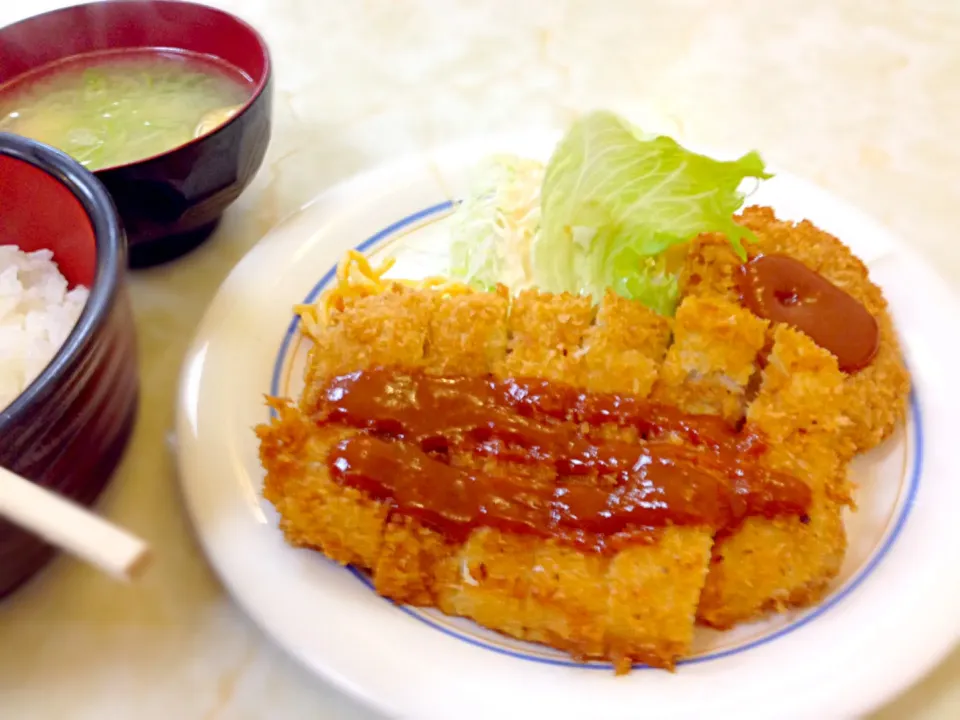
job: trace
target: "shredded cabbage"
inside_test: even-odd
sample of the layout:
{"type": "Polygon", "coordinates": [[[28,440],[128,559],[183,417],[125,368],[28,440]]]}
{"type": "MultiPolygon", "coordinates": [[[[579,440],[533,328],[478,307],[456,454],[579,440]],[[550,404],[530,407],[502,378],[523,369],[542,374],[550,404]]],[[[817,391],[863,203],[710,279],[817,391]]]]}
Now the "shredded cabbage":
{"type": "Polygon", "coordinates": [[[531,247],[540,225],[540,193],[545,167],[540,162],[509,155],[491,157],[480,170],[469,195],[460,205],[454,216],[450,249],[450,275],[477,289],[491,291],[499,282],[515,292],[534,284],[530,266],[531,247]]]}

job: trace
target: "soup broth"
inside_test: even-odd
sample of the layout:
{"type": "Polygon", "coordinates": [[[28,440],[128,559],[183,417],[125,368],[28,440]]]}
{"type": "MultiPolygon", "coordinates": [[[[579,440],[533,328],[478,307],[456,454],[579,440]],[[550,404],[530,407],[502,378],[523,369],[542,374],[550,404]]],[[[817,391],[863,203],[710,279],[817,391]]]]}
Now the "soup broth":
{"type": "Polygon", "coordinates": [[[231,66],[199,55],[169,51],[145,50],[104,53],[73,58],[20,77],[0,88],[0,129],[36,139],[65,151],[91,170],[95,170],[130,163],[170,150],[226,122],[250,96],[251,80],[231,66]]]}

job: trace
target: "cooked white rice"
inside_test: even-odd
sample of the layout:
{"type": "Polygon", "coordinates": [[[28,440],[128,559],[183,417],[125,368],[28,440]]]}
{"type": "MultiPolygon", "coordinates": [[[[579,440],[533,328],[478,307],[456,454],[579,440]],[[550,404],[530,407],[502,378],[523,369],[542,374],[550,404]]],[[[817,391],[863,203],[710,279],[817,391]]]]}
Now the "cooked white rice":
{"type": "Polygon", "coordinates": [[[29,385],[50,361],[66,339],[79,317],[88,297],[88,289],[79,286],[69,291],[67,281],[59,270],[49,249],[24,254],[17,246],[0,245],[0,409],[5,408],[29,385]]]}

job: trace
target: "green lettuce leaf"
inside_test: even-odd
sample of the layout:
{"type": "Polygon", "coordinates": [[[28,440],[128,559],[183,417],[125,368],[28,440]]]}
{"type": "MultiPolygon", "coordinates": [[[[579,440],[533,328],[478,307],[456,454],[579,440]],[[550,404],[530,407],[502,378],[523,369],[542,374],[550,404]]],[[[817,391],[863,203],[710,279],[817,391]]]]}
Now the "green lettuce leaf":
{"type": "Polygon", "coordinates": [[[744,178],[770,178],[759,155],[753,151],[734,161],[719,161],[687,150],[668,137],[642,138],[634,128],[610,112],[594,112],[577,121],[556,148],[546,170],[541,193],[540,229],[530,248],[533,283],[546,291],[589,294],[598,301],[608,287],[630,299],[637,299],[662,314],[672,314],[676,306],[682,256],[666,251],[689,241],[700,233],[713,232],[725,234],[741,257],[746,257],[742,242],[755,239],[750,231],[734,222],[731,216],[740,208],[744,197],[739,189],[744,178]]]}

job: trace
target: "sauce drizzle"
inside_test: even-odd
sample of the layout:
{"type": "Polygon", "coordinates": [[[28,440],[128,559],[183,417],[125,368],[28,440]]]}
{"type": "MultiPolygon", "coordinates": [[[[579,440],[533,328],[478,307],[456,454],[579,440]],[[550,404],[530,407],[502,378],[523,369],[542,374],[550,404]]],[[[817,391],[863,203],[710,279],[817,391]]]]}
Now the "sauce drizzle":
{"type": "Polygon", "coordinates": [[[761,255],[741,266],[737,281],[743,304],[755,314],[771,321],[787,323],[806,333],[819,345],[836,356],[841,370],[850,374],[871,364],[879,348],[879,329],[876,319],[860,302],[796,259],[782,255],[761,255]]]}
{"type": "Polygon", "coordinates": [[[359,432],[340,441],[327,458],[333,479],[393,505],[396,511],[416,518],[455,541],[462,541],[474,529],[481,526],[558,539],[587,550],[602,552],[618,547],[618,542],[670,525],[704,526],[719,530],[733,528],[748,516],[804,515],[810,504],[810,487],[794,477],[765,469],[757,460],[767,450],[758,435],[739,433],[718,418],[690,415],[633,397],[584,391],[550,381],[480,377],[433,377],[420,372],[376,368],[334,378],[329,384],[316,422],[356,428],[359,432]],[[633,442],[605,437],[597,431],[602,424],[636,428],[642,440],[633,442]],[[455,456],[478,462],[452,462],[455,456]]]}

